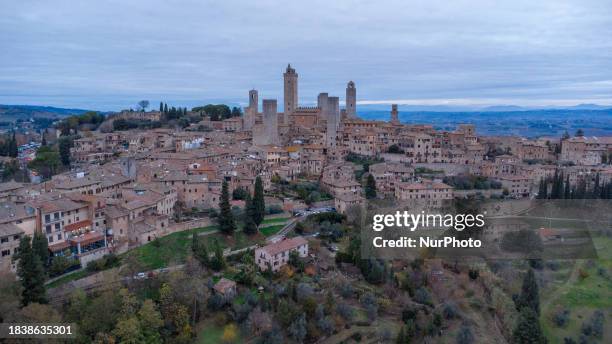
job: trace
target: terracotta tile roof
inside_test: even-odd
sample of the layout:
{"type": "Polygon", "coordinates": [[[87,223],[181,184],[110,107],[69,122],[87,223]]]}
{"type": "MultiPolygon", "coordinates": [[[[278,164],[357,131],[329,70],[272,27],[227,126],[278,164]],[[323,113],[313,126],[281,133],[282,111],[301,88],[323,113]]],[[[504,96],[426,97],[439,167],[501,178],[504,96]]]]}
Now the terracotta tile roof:
{"type": "Polygon", "coordinates": [[[90,220],[84,220],[82,221],[81,221],[66,225],[63,228],[63,230],[67,232],[76,230],[87,227],[92,225],[92,221],[90,220]]]}
{"type": "Polygon", "coordinates": [[[294,249],[302,245],[307,244],[307,240],[300,236],[292,238],[283,240],[266,246],[261,249],[265,250],[269,255],[273,256],[279,253],[294,249]]]}

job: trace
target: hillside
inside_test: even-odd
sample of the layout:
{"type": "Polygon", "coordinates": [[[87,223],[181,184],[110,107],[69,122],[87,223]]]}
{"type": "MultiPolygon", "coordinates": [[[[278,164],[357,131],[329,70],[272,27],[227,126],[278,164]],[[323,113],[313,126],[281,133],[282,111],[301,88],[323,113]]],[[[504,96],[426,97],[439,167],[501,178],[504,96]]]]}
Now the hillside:
{"type": "Polygon", "coordinates": [[[89,110],[78,109],[56,108],[57,107],[43,106],[19,105],[4,105],[0,104],[0,119],[7,121],[11,121],[19,119],[42,118],[62,118],[70,115],[81,114],[89,110]]]}

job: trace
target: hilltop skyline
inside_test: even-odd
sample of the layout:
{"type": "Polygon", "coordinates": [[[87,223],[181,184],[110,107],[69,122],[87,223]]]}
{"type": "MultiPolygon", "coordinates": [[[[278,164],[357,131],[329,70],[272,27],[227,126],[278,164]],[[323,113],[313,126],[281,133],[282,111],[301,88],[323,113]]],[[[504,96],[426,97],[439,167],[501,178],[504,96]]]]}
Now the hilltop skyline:
{"type": "Polygon", "coordinates": [[[554,1],[488,3],[484,1],[429,3],[390,1],[373,4],[343,0],[330,5],[320,1],[309,5],[268,2],[230,4],[184,1],[177,5],[145,1],[90,3],[75,6],[71,1],[0,3],[0,10],[11,15],[0,18],[0,44],[11,53],[0,56],[0,104],[22,104],[117,110],[131,106],[140,99],[189,106],[211,103],[246,104],[248,89],[259,89],[262,97],[282,100],[282,84],[278,77],[289,62],[301,73],[300,103],[309,104],[321,90],[340,95],[349,79],[356,82],[358,104],[391,104],[429,106],[480,107],[510,105],[532,108],[546,106],[562,107],[583,104],[612,105],[612,5],[605,1],[585,1],[560,4],[554,1]]]}

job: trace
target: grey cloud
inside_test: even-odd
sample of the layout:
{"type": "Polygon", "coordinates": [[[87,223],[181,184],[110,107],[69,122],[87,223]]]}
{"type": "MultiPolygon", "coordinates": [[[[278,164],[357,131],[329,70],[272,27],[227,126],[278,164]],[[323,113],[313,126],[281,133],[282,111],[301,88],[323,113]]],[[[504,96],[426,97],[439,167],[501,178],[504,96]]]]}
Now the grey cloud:
{"type": "Polygon", "coordinates": [[[300,75],[300,97],[302,102],[312,102],[318,92],[325,91],[342,96],[347,80],[356,81],[361,101],[406,100],[425,103],[455,99],[493,103],[542,104],[589,101],[612,105],[612,4],[608,1],[421,1],[222,1],[61,1],[57,0],[41,1],[1,1],[0,12],[11,14],[0,17],[0,44],[4,51],[0,56],[0,103],[42,104],[114,110],[128,106],[143,98],[186,105],[215,101],[238,103],[246,101],[246,90],[256,86],[264,97],[282,97],[282,70],[291,61],[300,75]]]}

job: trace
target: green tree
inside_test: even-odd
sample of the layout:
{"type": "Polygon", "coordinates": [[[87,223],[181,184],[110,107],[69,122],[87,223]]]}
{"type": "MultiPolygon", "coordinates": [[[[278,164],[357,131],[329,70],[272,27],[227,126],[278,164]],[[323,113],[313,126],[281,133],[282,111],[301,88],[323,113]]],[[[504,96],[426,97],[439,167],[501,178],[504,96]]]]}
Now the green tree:
{"type": "Polygon", "coordinates": [[[265,202],[263,184],[261,178],[257,175],[255,183],[253,200],[255,211],[253,219],[258,227],[262,223],[265,216],[265,202]]]}
{"type": "Polygon", "coordinates": [[[36,231],[32,239],[32,247],[33,253],[37,255],[44,267],[48,266],[49,258],[48,244],[47,237],[41,232],[36,231]]]}
{"type": "Polygon", "coordinates": [[[564,193],[563,198],[566,199],[570,199],[571,197],[571,189],[569,175],[567,175],[566,178],[564,188],[564,193]]]}
{"type": "Polygon", "coordinates": [[[59,138],[58,147],[61,161],[64,166],[69,166],[71,161],[71,158],[70,149],[73,145],[73,141],[72,137],[66,136],[59,138]]]}
{"type": "Polygon", "coordinates": [[[540,312],[539,301],[539,288],[536,279],[535,274],[533,269],[529,269],[527,273],[524,278],[520,294],[516,302],[517,310],[521,311],[521,309],[525,307],[530,308],[537,316],[540,312]]]}
{"type": "Polygon", "coordinates": [[[575,134],[576,137],[583,137],[584,135],[584,131],[582,129],[578,129],[575,134]]]}
{"type": "Polygon", "coordinates": [[[48,146],[44,146],[39,148],[36,154],[36,158],[27,165],[32,169],[41,174],[41,175],[45,180],[56,174],[58,170],[61,163],[59,153],[48,146]]]}
{"type": "Polygon", "coordinates": [[[219,225],[221,232],[229,235],[233,233],[236,228],[234,217],[232,212],[229,198],[228,183],[224,179],[222,186],[222,191],[219,204],[220,211],[218,219],[219,225]]]}
{"type": "Polygon", "coordinates": [[[137,344],[144,343],[141,332],[140,323],[136,317],[133,316],[126,319],[120,319],[117,323],[116,327],[112,333],[118,338],[120,343],[133,344],[137,344]]]}
{"type": "Polygon", "coordinates": [[[518,321],[512,335],[513,341],[511,342],[518,344],[536,344],[541,343],[543,344],[547,342],[542,333],[538,317],[536,313],[529,307],[523,307],[520,312],[518,321]]]}
{"type": "Polygon", "coordinates": [[[21,238],[18,252],[14,259],[18,259],[17,274],[21,282],[23,288],[22,293],[22,305],[26,306],[31,303],[47,303],[45,284],[44,286],[45,278],[46,278],[42,263],[37,253],[34,252],[31,245],[31,238],[26,235],[21,238]]]}
{"type": "Polygon", "coordinates": [[[161,114],[164,110],[164,106],[163,102],[160,102],[159,109],[159,110],[161,114]]]}
{"type": "Polygon", "coordinates": [[[254,203],[249,193],[247,191],[245,199],[245,219],[244,223],[243,232],[248,235],[252,235],[257,233],[257,224],[255,223],[256,211],[254,203]]]}
{"type": "Polygon", "coordinates": [[[18,155],[18,149],[16,139],[16,135],[14,131],[13,130],[12,135],[8,143],[8,156],[14,158],[16,158],[18,155]]]}
{"type": "Polygon", "coordinates": [[[194,232],[192,236],[192,251],[195,258],[204,266],[209,267],[210,265],[210,259],[208,250],[206,244],[202,243],[200,238],[198,234],[194,232]]]}
{"type": "Polygon", "coordinates": [[[547,199],[548,195],[547,186],[547,182],[546,178],[542,178],[539,183],[539,187],[537,199],[547,199]]]}
{"type": "Polygon", "coordinates": [[[138,317],[140,321],[140,327],[144,341],[145,343],[149,343],[154,344],[162,342],[159,331],[163,324],[163,321],[161,315],[153,301],[147,298],[143,303],[138,313],[138,317]]]}
{"type": "Polygon", "coordinates": [[[214,252],[214,256],[211,262],[211,268],[216,271],[220,271],[224,268],[226,264],[225,259],[223,255],[223,251],[221,245],[215,240],[213,243],[214,252]]]}
{"type": "Polygon", "coordinates": [[[365,189],[365,194],[367,199],[372,199],[377,197],[376,184],[376,182],[372,174],[369,174],[367,178],[365,189]]]}

